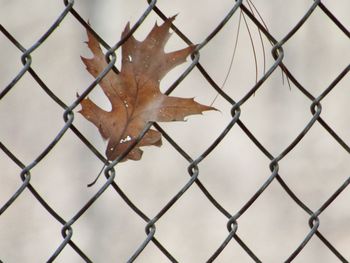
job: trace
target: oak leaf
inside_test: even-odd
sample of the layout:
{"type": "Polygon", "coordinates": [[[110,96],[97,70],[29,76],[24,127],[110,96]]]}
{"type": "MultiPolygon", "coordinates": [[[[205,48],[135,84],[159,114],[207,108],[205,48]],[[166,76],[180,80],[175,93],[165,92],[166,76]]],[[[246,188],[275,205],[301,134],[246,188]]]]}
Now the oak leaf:
{"type": "MultiPolygon", "coordinates": [[[[138,136],[148,122],[157,122],[182,121],[187,115],[200,114],[204,111],[215,109],[198,103],[192,98],[181,98],[168,96],[161,93],[159,87],[161,79],[174,67],[186,61],[186,57],[192,53],[196,46],[193,45],[180,50],[168,53],[164,53],[164,47],[170,36],[169,29],[175,17],[167,19],[160,27],[156,23],[144,41],[138,41],[132,35],[122,46],[122,63],[119,75],[111,69],[99,84],[111,103],[111,111],[105,111],[88,98],[82,100],[80,113],[97,127],[102,137],[108,141],[106,152],[107,160],[113,160],[123,153],[138,136]]],[[[87,44],[93,54],[92,58],[81,58],[91,76],[97,77],[107,65],[104,54],[101,49],[99,43],[91,33],[87,32],[88,36],[87,44]]],[[[128,154],[124,159],[139,160],[142,155],[141,146],[161,146],[161,133],[150,128],[142,139],[128,154]]],[[[129,22],[121,36],[124,37],[130,30],[129,22]]]]}

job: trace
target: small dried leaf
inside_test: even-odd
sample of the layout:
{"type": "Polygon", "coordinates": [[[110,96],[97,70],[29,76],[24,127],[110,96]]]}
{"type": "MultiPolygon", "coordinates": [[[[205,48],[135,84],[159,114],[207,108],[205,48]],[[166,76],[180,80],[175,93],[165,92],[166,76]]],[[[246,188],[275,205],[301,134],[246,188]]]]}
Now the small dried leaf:
{"type": "MultiPolygon", "coordinates": [[[[156,24],[142,43],[132,36],[122,45],[122,64],[119,75],[113,71],[109,71],[99,84],[111,103],[112,108],[110,112],[103,110],[88,98],[84,99],[81,103],[82,108],[79,112],[88,120],[96,126],[104,139],[108,140],[106,155],[109,160],[113,160],[123,153],[138,136],[148,122],[155,121],[165,122],[174,121],[182,121],[187,115],[199,114],[208,110],[215,110],[215,108],[197,103],[193,98],[185,98],[171,97],[161,93],[159,87],[160,80],[173,68],[186,61],[186,57],[194,51],[195,46],[190,46],[180,50],[168,53],[164,53],[164,47],[171,35],[169,29],[175,17],[167,19],[160,27],[156,24]]],[[[81,58],[90,74],[96,78],[108,64],[98,42],[91,33],[87,32],[88,36],[87,44],[93,54],[92,58],[81,58]]],[[[125,159],[140,160],[142,155],[141,146],[161,146],[161,135],[158,131],[150,129],[138,144],[127,155],[125,159]]],[[[131,30],[128,23],[121,37],[123,37],[131,30]]]]}

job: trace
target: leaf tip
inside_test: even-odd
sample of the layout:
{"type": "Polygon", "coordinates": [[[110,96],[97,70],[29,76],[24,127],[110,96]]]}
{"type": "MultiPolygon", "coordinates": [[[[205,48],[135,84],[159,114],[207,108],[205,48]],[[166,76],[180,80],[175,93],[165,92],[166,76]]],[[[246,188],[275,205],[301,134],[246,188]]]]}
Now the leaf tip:
{"type": "Polygon", "coordinates": [[[126,33],[127,35],[130,30],[130,21],[128,21],[121,35],[122,38],[126,35],[126,33]]]}
{"type": "Polygon", "coordinates": [[[166,22],[168,22],[168,20],[170,24],[171,23],[175,20],[178,15],[178,13],[174,15],[168,18],[167,18],[166,22]]]}

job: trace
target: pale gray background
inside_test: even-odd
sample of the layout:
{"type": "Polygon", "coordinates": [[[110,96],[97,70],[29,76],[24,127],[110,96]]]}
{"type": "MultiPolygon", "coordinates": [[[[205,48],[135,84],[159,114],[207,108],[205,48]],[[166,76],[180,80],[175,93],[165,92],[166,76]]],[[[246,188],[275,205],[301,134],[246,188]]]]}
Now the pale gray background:
{"type": "MultiPolygon", "coordinates": [[[[27,73],[0,103],[0,140],[26,165],[38,156],[64,125],[62,109],[50,99],[27,73]]],[[[105,181],[104,177],[92,188],[86,188],[101,168],[101,163],[69,130],[49,155],[32,170],[32,184],[47,202],[65,219],[69,221],[105,181]]],[[[274,182],[239,220],[238,234],[263,262],[282,262],[291,254],[309,232],[308,217],[286,194],[278,183],[274,182]]],[[[298,146],[280,162],[280,173],[291,188],[311,209],[317,210],[327,199],[350,175],[349,156],[317,122],[298,146]]],[[[235,214],[270,175],[267,159],[236,125],[221,144],[199,165],[201,181],[226,209],[235,214]]],[[[284,62],[300,82],[313,96],[318,96],[350,62],[349,40],[326,16],[321,10],[317,9],[298,33],[284,45],[285,55],[284,62]]],[[[108,189],[74,225],[73,239],[94,262],[125,262],[145,239],[144,223],[121,199],[113,189],[108,189]]],[[[205,262],[226,237],[226,218],[213,207],[195,185],[157,223],[156,237],[181,262],[205,262]]],[[[280,70],[276,70],[253,97],[242,108],[241,119],[271,153],[277,156],[294,139],[310,120],[310,101],[293,86],[283,85],[280,70]]],[[[154,217],[188,180],[187,163],[165,140],[162,148],[147,147],[141,162],[122,163],[116,167],[117,175],[116,181],[129,197],[150,217],[154,217]]],[[[62,241],[61,225],[46,212],[29,191],[25,190],[12,206],[0,218],[0,259],[4,262],[45,262],[62,241]]],[[[84,42],[87,38],[84,28],[69,14],[46,42],[32,54],[34,69],[55,94],[67,104],[74,102],[76,92],[81,93],[93,80],[84,67],[79,56],[91,56],[84,42]]],[[[25,47],[30,47],[48,28],[64,8],[63,1],[43,0],[0,0],[0,22],[25,47]]],[[[213,105],[221,111],[190,117],[187,122],[160,124],[193,158],[199,157],[230,121],[230,105],[219,97],[213,105]]],[[[76,1],[75,8],[111,46],[117,42],[127,21],[133,24],[147,7],[146,1],[76,1]]],[[[200,43],[220,21],[233,5],[233,1],[159,1],[158,7],[169,16],[179,13],[175,23],[193,42],[200,43]]],[[[320,230],[345,257],[350,258],[350,192],[348,187],[320,217],[320,230]]],[[[312,5],[313,1],[254,0],[255,4],[275,38],[282,39],[312,5]]],[[[227,25],[201,52],[201,63],[217,83],[221,85],[227,73],[233,49],[239,16],[237,12],[227,25]]],[[[246,27],[242,24],[236,57],[224,90],[237,101],[255,84],[253,54],[246,27]]],[[[350,79],[347,75],[323,102],[322,118],[349,144],[350,140],[349,88],[350,79]]],[[[0,33],[0,89],[4,88],[21,69],[20,52],[0,33]]],[[[216,94],[195,68],[173,95],[192,97],[204,104],[211,104],[216,94]]],[[[0,151],[0,205],[4,204],[21,185],[20,170],[4,153],[0,151]]],[[[334,255],[314,236],[294,262],[338,262],[334,255]]],[[[74,124],[102,153],[106,145],[95,128],[77,113],[74,124]]],[[[346,0],[322,1],[346,27],[350,26],[350,2],[346,0]]],[[[251,258],[232,240],[216,262],[252,262],[251,258]]],[[[137,262],[169,262],[151,243],[139,257],[137,262]]],[[[142,40],[156,21],[162,21],[152,12],[134,36],[142,40]]],[[[262,51],[256,28],[249,22],[256,49],[260,77],[263,73],[262,51]]],[[[55,262],[83,262],[68,245],[55,262]]],[[[189,64],[184,64],[168,74],[161,83],[162,90],[166,89],[189,64]]],[[[103,93],[97,88],[89,95],[94,101],[108,109],[109,105],[103,93]]],[[[169,51],[184,47],[184,42],[174,34],[165,50],[169,51]]],[[[273,63],[268,42],[264,39],[267,50],[267,68],[273,63]]]]}

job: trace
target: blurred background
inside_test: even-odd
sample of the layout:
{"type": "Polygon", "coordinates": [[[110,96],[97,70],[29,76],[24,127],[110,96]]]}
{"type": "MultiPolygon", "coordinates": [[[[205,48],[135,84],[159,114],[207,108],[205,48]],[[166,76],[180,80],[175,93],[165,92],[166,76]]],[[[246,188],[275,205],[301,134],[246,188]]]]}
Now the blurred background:
{"type": "MultiPolygon", "coordinates": [[[[56,212],[68,222],[102,186],[106,180],[103,176],[93,187],[86,187],[96,176],[104,164],[69,129],[48,155],[31,170],[31,184],[56,212]]],[[[64,126],[63,111],[27,72],[0,102],[0,141],[25,165],[30,164],[47,146],[64,126]]],[[[199,179],[222,206],[232,214],[237,213],[270,176],[269,160],[236,124],[220,144],[199,165],[199,179]]],[[[251,207],[239,218],[237,234],[262,262],[284,262],[310,232],[308,223],[309,215],[290,198],[277,181],[273,181],[251,207]]],[[[270,42],[264,36],[265,57],[257,27],[245,16],[252,40],[242,17],[237,39],[240,13],[238,10],[220,32],[200,52],[200,62],[214,81],[221,86],[228,77],[223,89],[234,101],[239,101],[256,83],[256,73],[259,79],[273,64],[270,42]],[[231,69],[230,64],[236,41],[237,48],[231,69]],[[257,69],[256,71],[252,42],[255,50],[257,69]]],[[[300,143],[279,163],[281,177],[298,197],[315,212],[350,176],[349,155],[317,121],[300,143]]],[[[303,87],[317,98],[349,64],[350,58],[349,38],[328,18],[319,7],[297,33],[283,45],[285,54],[283,62],[303,87]]],[[[290,87],[280,69],[276,69],[260,88],[241,108],[241,120],[250,131],[273,156],[278,156],[298,135],[313,117],[310,111],[311,101],[291,83],[290,87]]],[[[111,187],[73,224],[73,240],[93,262],[125,262],[146,238],[145,223],[122,199],[111,187]]],[[[205,262],[227,237],[227,218],[214,207],[196,185],[193,185],[156,224],[156,237],[179,262],[205,262]]],[[[125,193],[149,218],[153,218],[189,180],[188,163],[164,138],[162,148],[146,147],[141,161],[130,161],[116,165],[116,183],[125,193]]],[[[86,29],[69,13],[61,24],[45,42],[32,53],[32,68],[52,91],[69,106],[94,80],[81,61],[80,56],[91,57],[86,44],[86,29]]],[[[0,259],[4,262],[46,262],[62,242],[61,224],[46,211],[27,188],[0,217],[0,259]]],[[[231,105],[220,96],[215,100],[217,93],[195,67],[171,95],[195,98],[198,102],[216,107],[219,111],[188,117],[186,122],[159,123],[161,127],[194,159],[201,155],[228,125],[231,119],[231,105]]],[[[31,47],[48,29],[64,9],[64,1],[42,0],[0,0],[0,24],[26,48],[31,47]]],[[[134,24],[148,6],[147,1],[91,0],[75,1],[74,8],[111,47],[117,42],[127,22],[134,24]]],[[[193,43],[201,43],[220,22],[233,6],[235,1],[222,0],[218,1],[158,1],[157,6],[168,16],[178,15],[174,23],[193,43]]],[[[320,216],[319,230],[345,258],[350,259],[350,191],[347,187],[320,216]]],[[[314,1],[253,0],[254,4],[275,39],[280,40],[294,27],[312,5],[314,1]]],[[[349,146],[350,140],[350,79],[348,73],[322,102],[322,118],[349,146]]],[[[22,69],[21,52],[0,32],[0,93],[22,69]]],[[[20,177],[21,170],[4,152],[0,150],[0,208],[6,203],[22,184],[20,177]]],[[[293,262],[340,262],[334,255],[315,235],[293,262]]],[[[106,145],[95,127],[80,115],[76,107],[74,125],[103,154],[106,145]]],[[[215,262],[254,262],[235,240],[231,241],[215,262]]],[[[321,1],[349,31],[350,25],[350,2],[346,0],[321,1]]],[[[151,242],[135,262],[170,262],[151,242]]],[[[134,35],[139,40],[143,40],[156,21],[163,21],[152,11],[134,35]]],[[[161,82],[161,90],[165,91],[191,63],[189,61],[170,72],[161,82]]],[[[55,262],[84,262],[70,246],[66,246],[55,262]]],[[[98,86],[88,96],[104,109],[110,109],[109,102],[98,86]]],[[[167,52],[187,46],[174,32],[166,47],[167,52]]],[[[120,68],[120,48],[117,52],[116,68],[120,68]]]]}

